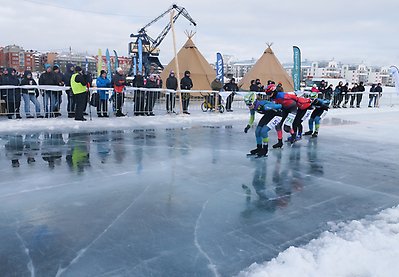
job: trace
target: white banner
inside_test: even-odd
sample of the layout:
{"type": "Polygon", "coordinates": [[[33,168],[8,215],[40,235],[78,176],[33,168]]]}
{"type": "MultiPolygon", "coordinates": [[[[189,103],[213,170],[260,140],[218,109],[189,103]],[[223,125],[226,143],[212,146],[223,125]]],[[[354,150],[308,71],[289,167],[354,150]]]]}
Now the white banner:
{"type": "Polygon", "coordinates": [[[274,129],[275,127],[276,126],[281,122],[282,118],[281,116],[274,116],[276,117],[272,118],[266,126],[270,128],[270,129],[274,129]]]}
{"type": "Polygon", "coordinates": [[[303,121],[309,120],[308,119],[314,110],[312,110],[308,109],[305,114],[302,118],[302,122],[303,121]]]}
{"type": "Polygon", "coordinates": [[[295,118],[296,114],[292,113],[289,113],[285,120],[283,125],[286,125],[292,127],[293,122],[295,118]]]}
{"type": "Polygon", "coordinates": [[[399,96],[399,74],[398,70],[399,71],[397,67],[395,66],[391,66],[390,69],[392,75],[395,82],[395,87],[397,95],[399,96]]]}

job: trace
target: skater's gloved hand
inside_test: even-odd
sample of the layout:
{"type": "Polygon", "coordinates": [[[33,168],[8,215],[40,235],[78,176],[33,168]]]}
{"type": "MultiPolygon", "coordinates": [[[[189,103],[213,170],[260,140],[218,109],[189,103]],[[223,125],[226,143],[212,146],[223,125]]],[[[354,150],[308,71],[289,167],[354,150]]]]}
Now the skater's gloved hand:
{"type": "Polygon", "coordinates": [[[247,133],[248,131],[251,127],[249,124],[245,127],[244,132],[247,133]]]}

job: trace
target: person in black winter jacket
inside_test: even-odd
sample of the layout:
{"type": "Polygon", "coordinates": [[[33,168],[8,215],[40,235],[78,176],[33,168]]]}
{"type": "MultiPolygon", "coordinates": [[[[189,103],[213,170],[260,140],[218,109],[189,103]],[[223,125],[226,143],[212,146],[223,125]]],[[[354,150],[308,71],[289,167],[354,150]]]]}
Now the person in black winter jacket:
{"type": "MultiPolygon", "coordinates": [[[[27,118],[31,118],[35,117],[30,113],[30,102],[34,103],[36,115],[37,118],[43,118],[43,117],[40,113],[41,111],[40,104],[37,98],[39,96],[39,92],[37,88],[28,88],[26,89],[22,89],[22,96],[24,100],[24,107],[25,113],[27,118]]],[[[37,85],[36,81],[32,78],[32,72],[28,70],[24,71],[24,76],[21,82],[21,86],[25,86],[26,85],[28,86],[37,85]]]]}
{"type": "MultiPolygon", "coordinates": [[[[166,107],[167,113],[175,113],[174,108],[175,110],[176,92],[168,92],[168,93],[166,96],[166,107]]],[[[178,81],[175,75],[174,71],[170,71],[169,77],[166,80],[166,87],[167,89],[176,91],[178,87],[178,81]]]]}
{"type": "MultiPolygon", "coordinates": [[[[7,111],[7,115],[9,119],[13,119],[12,118],[15,113],[16,118],[19,119],[21,118],[20,113],[21,94],[21,90],[18,88],[14,88],[12,89],[6,89],[5,92],[5,96],[7,111]]],[[[15,69],[11,68],[9,68],[4,71],[4,74],[2,80],[2,85],[17,86],[19,86],[19,81],[17,77],[16,78],[16,73],[15,69]]]]}
{"type": "Polygon", "coordinates": [[[382,95],[382,88],[381,83],[378,83],[376,87],[375,88],[374,93],[375,91],[374,107],[379,107],[379,101],[382,95]]]}
{"type": "MultiPolygon", "coordinates": [[[[75,109],[76,105],[72,89],[69,89],[65,91],[65,92],[67,96],[67,106],[68,118],[72,118],[74,117],[75,109]]],[[[75,68],[74,64],[70,63],[69,62],[66,66],[66,71],[64,75],[64,82],[65,86],[70,87],[71,84],[70,83],[71,77],[74,73],[75,68]]]]}
{"type": "Polygon", "coordinates": [[[232,112],[233,110],[231,109],[232,103],[233,102],[235,93],[239,90],[237,85],[235,82],[235,78],[232,78],[229,83],[225,84],[223,88],[224,88],[225,91],[231,91],[232,93],[227,97],[226,104],[226,111],[228,112],[232,112]]]}
{"type": "MultiPolygon", "coordinates": [[[[60,108],[62,101],[62,90],[58,90],[53,92],[55,100],[54,108],[53,112],[54,112],[55,117],[61,116],[60,109],[60,108]]],[[[60,70],[59,66],[58,65],[54,65],[53,68],[53,70],[57,86],[64,86],[64,79],[65,79],[64,75],[60,70]]]]}
{"type": "MultiPolygon", "coordinates": [[[[55,113],[53,113],[55,108],[56,100],[54,96],[55,94],[53,91],[49,90],[44,90],[43,100],[44,104],[45,116],[46,118],[53,117],[55,113]]],[[[42,74],[41,75],[39,79],[39,85],[53,86],[57,85],[56,79],[53,70],[52,72],[52,68],[49,64],[45,64],[45,69],[46,71],[42,74]]]]}
{"type": "Polygon", "coordinates": [[[258,85],[257,85],[255,80],[251,80],[250,85],[249,91],[250,90],[252,92],[259,92],[259,88],[258,85]]]}
{"type": "MultiPolygon", "coordinates": [[[[144,109],[147,116],[154,116],[153,109],[155,104],[157,91],[147,91],[146,94],[147,94],[145,106],[145,109],[144,109]]],[[[156,76],[152,74],[147,80],[146,85],[145,87],[151,89],[159,88],[159,86],[156,79],[156,76]]]]}
{"type": "Polygon", "coordinates": [[[356,98],[356,96],[358,89],[358,84],[356,83],[354,83],[352,88],[351,89],[351,93],[350,108],[354,108],[354,102],[356,98]]]}
{"type": "MultiPolygon", "coordinates": [[[[141,90],[135,90],[134,93],[134,115],[137,116],[144,116],[145,114],[145,91],[141,90]]],[[[144,81],[144,79],[141,72],[137,72],[137,73],[133,80],[133,86],[137,88],[141,88],[145,86],[144,81]]]]}
{"type": "MultiPolygon", "coordinates": [[[[180,82],[182,91],[183,90],[191,90],[192,86],[193,88],[193,83],[190,77],[190,71],[186,70],[183,77],[180,82]]],[[[189,104],[190,98],[190,93],[181,93],[182,100],[183,112],[185,114],[190,114],[188,111],[189,104]]]]}
{"type": "Polygon", "coordinates": [[[341,89],[342,97],[341,101],[344,100],[344,104],[342,106],[343,108],[347,108],[347,104],[349,99],[349,83],[345,83],[345,84],[341,89]]]}
{"type": "Polygon", "coordinates": [[[356,96],[356,107],[359,108],[360,108],[360,106],[365,88],[363,84],[363,82],[360,82],[358,86],[358,88],[356,96]]]}

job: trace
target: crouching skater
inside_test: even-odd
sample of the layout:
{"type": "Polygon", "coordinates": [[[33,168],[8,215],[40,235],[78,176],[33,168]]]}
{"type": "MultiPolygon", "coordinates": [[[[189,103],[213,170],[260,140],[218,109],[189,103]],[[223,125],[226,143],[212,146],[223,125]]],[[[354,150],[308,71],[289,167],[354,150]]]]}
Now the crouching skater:
{"type": "Polygon", "coordinates": [[[327,112],[329,108],[330,102],[328,99],[321,99],[317,98],[317,94],[310,93],[310,97],[312,100],[312,106],[315,108],[310,116],[310,118],[308,122],[309,126],[309,131],[306,132],[302,135],[312,135],[312,137],[317,137],[320,125],[321,118],[323,114],[323,113],[327,112]]]}
{"type": "MultiPolygon", "coordinates": [[[[292,133],[291,137],[288,138],[288,141],[292,144],[298,140],[302,139],[302,133],[303,129],[302,122],[305,116],[307,119],[312,112],[313,107],[311,106],[312,101],[311,99],[303,97],[298,97],[297,100],[297,112],[292,125],[292,128],[294,132],[292,133]]],[[[314,93],[316,92],[311,92],[314,93]]]]}
{"type": "Polygon", "coordinates": [[[270,84],[266,89],[266,93],[270,98],[273,101],[277,104],[282,104],[282,119],[278,125],[275,128],[277,132],[278,139],[277,143],[273,145],[273,148],[283,148],[283,135],[282,130],[288,133],[292,136],[294,135],[294,131],[292,127],[294,118],[296,117],[298,97],[294,94],[282,92],[277,92],[275,84],[270,84]]]}
{"type": "Polygon", "coordinates": [[[247,156],[267,157],[268,151],[268,140],[269,142],[268,133],[269,131],[278,124],[280,123],[281,119],[281,111],[282,105],[278,104],[265,100],[257,100],[255,92],[250,92],[244,96],[245,103],[250,110],[250,119],[248,124],[245,128],[244,131],[246,134],[253,124],[255,117],[255,111],[263,115],[258,124],[255,131],[255,134],[257,146],[256,149],[251,150],[247,156]]]}

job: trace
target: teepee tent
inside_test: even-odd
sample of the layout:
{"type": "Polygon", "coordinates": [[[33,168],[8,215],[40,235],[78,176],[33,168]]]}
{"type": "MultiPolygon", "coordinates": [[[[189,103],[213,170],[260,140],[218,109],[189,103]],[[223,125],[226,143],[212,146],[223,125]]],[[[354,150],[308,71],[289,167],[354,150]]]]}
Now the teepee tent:
{"type": "MultiPolygon", "coordinates": [[[[177,54],[180,73],[180,76],[176,76],[179,81],[184,77],[184,72],[187,70],[191,72],[190,77],[193,82],[193,86],[192,90],[211,90],[210,84],[216,77],[216,72],[203,56],[195,45],[192,39],[193,34],[188,34],[186,33],[188,37],[187,41],[177,54]]],[[[166,66],[161,74],[161,77],[163,81],[163,86],[165,89],[166,80],[169,74],[172,69],[177,75],[176,68],[175,58],[173,58],[171,62],[166,66]]]]}
{"type": "Polygon", "coordinates": [[[293,86],[293,80],[284,69],[281,64],[278,60],[271,48],[271,43],[263,54],[254,65],[246,75],[241,79],[239,83],[239,87],[244,90],[249,90],[251,80],[260,79],[263,85],[267,84],[267,80],[273,80],[277,83],[281,82],[285,92],[294,91],[293,86]]]}

